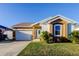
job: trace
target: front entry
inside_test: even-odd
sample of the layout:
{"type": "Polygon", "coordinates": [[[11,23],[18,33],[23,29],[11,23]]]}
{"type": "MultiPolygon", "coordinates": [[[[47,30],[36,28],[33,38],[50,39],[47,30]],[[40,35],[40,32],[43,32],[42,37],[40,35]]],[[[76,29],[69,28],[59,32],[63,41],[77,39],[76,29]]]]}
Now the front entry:
{"type": "Polygon", "coordinates": [[[61,37],[62,35],[62,24],[54,24],[54,30],[53,28],[54,32],[53,35],[54,33],[54,37],[61,37]]]}
{"type": "Polygon", "coordinates": [[[62,33],[62,24],[54,24],[53,29],[54,41],[56,42],[60,42],[60,38],[61,38],[63,34],[62,33]]]}

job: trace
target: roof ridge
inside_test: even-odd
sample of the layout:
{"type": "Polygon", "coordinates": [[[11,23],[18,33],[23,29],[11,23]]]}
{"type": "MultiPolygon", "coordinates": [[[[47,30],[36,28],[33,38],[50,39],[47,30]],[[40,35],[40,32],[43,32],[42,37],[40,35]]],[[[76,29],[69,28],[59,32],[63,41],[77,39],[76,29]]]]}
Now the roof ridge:
{"type": "Polygon", "coordinates": [[[59,14],[58,15],[52,16],[42,20],[37,22],[32,25],[33,26],[35,24],[45,21],[49,21],[51,19],[58,17],[64,18],[68,20],[69,21],[74,22],[72,23],[77,23],[77,22],[66,17],[59,14]]]}
{"type": "Polygon", "coordinates": [[[21,22],[23,23],[19,23],[12,26],[13,27],[29,27],[34,23],[28,22],[29,23],[25,22],[21,22]]]}

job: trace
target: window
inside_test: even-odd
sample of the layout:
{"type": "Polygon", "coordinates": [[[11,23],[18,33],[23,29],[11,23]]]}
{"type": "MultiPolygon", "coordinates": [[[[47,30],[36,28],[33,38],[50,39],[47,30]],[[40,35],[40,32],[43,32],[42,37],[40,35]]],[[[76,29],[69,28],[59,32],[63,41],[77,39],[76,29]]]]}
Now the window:
{"type": "Polygon", "coordinates": [[[61,24],[55,24],[54,27],[54,35],[56,36],[60,36],[61,34],[61,24]]]}
{"type": "Polygon", "coordinates": [[[38,30],[39,35],[40,34],[40,30],[38,30]]]}
{"type": "Polygon", "coordinates": [[[60,35],[60,26],[56,26],[55,29],[55,33],[56,35],[60,35]]]}
{"type": "Polygon", "coordinates": [[[39,38],[40,36],[40,34],[41,30],[39,29],[37,29],[36,34],[37,32],[37,36],[35,37],[39,38]]]}

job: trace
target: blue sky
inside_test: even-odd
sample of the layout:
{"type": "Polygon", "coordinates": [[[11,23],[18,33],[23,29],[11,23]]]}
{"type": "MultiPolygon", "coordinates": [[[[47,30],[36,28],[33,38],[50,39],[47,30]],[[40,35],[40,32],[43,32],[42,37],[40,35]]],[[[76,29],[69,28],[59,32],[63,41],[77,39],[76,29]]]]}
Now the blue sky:
{"type": "Polygon", "coordinates": [[[79,4],[66,4],[62,3],[64,4],[58,3],[60,4],[56,3],[52,3],[46,4],[45,3],[41,4],[42,3],[38,4],[39,3],[35,4],[31,3],[32,4],[24,3],[26,4],[22,3],[16,4],[18,3],[14,4],[16,3],[11,4],[10,2],[10,4],[6,3],[7,4],[0,4],[0,25],[8,26],[9,27],[15,24],[23,22],[36,22],[44,19],[48,17],[58,15],[59,14],[72,19],[78,21],[79,21],[79,4]]]}

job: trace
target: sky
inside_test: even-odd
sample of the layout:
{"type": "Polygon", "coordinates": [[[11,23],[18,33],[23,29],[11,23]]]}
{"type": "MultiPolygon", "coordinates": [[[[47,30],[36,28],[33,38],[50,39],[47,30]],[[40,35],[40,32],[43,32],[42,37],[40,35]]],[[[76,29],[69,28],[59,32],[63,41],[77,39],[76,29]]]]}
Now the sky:
{"type": "Polygon", "coordinates": [[[8,27],[12,27],[10,26],[20,23],[21,23],[25,22],[23,23],[27,22],[25,23],[29,22],[33,23],[44,19],[52,16],[58,15],[62,15],[66,17],[74,20],[78,22],[79,22],[79,4],[75,3],[76,4],[70,3],[72,4],[64,3],[66,4],[62,3],[34,3],[36,4],[32,3],[5,3],[7,4],[3,3],[0,3],[0,25],[7,26],[8,27]]]}

